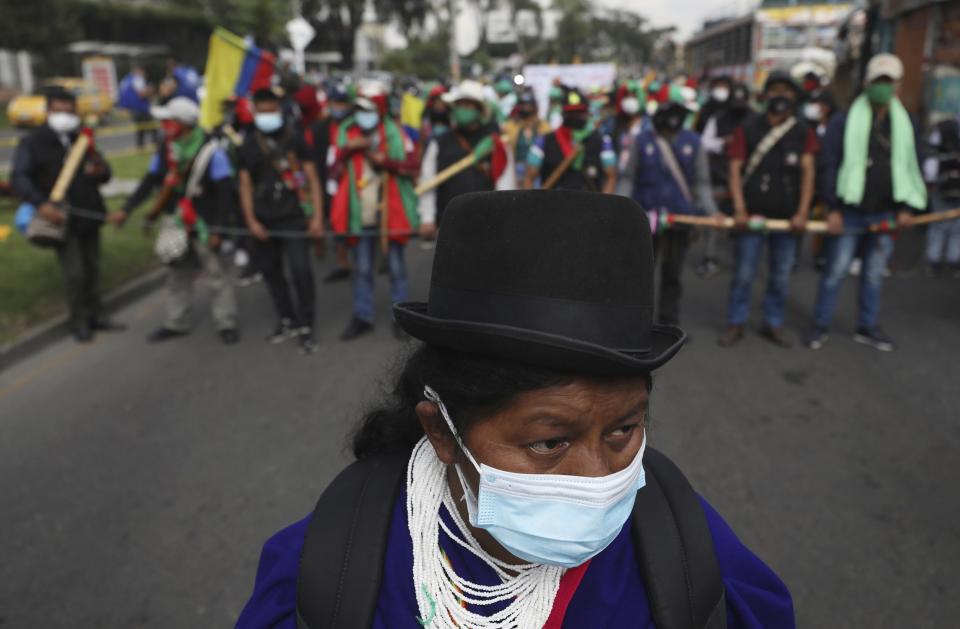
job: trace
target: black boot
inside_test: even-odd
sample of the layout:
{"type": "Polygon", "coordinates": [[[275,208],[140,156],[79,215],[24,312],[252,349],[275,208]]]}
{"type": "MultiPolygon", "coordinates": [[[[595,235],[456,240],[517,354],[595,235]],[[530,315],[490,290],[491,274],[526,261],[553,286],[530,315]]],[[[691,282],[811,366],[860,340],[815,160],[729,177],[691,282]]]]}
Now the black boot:
{"type": "Polygon", "coordinates": [[[71,324],[70,329],[76,341],[80,343],[87,343],[93,340],[94,333],[88,321],[76,321],[71,324]]]}

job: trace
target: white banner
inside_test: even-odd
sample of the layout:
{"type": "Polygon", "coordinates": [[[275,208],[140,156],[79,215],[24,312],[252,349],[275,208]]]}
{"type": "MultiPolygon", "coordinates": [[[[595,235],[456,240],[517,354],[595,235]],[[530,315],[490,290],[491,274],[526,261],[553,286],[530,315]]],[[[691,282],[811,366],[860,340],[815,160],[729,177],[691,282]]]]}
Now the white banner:
{"type": "Polygon", "coordinates": [[[561,65],[528,65],[523,68],[524,84],[532,88],[537,99],[541,116],[546,116],[549,97],[549,91],[555,80],[559,78],[563,85],[574,87],[586,92],[596,87],[606,90],[610,90],[616,78],[616,65],[612,63],[593,63],[591,64],[561,65]]]}

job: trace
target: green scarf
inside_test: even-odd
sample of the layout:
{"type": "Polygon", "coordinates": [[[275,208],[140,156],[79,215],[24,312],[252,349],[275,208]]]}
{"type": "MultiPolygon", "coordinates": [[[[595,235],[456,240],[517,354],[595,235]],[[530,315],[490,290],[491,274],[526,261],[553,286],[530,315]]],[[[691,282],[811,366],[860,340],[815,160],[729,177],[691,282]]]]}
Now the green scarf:
{"type": "MultiPolygon", "coordinates": [[[[412,230],[419,229],[419,218],[417,212],[417,196],[410,177],[398,176],[392,176],[390,179],[398,193],[405,214],[412,230]]],[[[357,188],[357,174],[353,159],[347,159],[347,165],[349,188],[349,231],[352,235],[361,233],[362,229],[359,192],[357,188]]],[[[390,118],[384,118],[383,123],[386,145],[386,154],[389,160],[402,161],[406,156],[402,132],[395,122],[390,118]]],[[[342,147],[346,145],[348,129],[356,124],[351,116],[340,125],[338,137],[338,146],[342,147]]]]}
{"type": "Polygon", "coordinates": [[[574,141],[574,150],[577,150],[577,147],[584,146],[572,163],[573,170],[578,171],[582,170],[584,160],[586,152],[585,142],[589,136],[593,133],[594,127],[592,123],[588,123],[583,129],[577,130],[572,130],[571,135],[574,141]]]}
{"type": "MultiPolygon", "coordinates": [[[[894,201],[918,209],[926,208],[927,194],[916,156],[914,129],[908,113],[898,99],[894,98],[890,103],[888,114],[891,122],[891,165],[894,201]]],[[[873,110],[866,94],[861,94],[851,106],[846,122],[843,141],[844,156],[837,179],[837,193],[840,200],[849,205],[856,206],[862,202],[866,183],[866,171],[872,125],[873,110]]]]}
{"type": "Polygon", "coordinates": [[[204,144],[205,136],[203,129],[199,127],[195,127],[191,132],[179,138],[171,143],[173,157],[177,164],[178,171],[185,174],[184,172],[189,164],[196,156],[204,144]]]}

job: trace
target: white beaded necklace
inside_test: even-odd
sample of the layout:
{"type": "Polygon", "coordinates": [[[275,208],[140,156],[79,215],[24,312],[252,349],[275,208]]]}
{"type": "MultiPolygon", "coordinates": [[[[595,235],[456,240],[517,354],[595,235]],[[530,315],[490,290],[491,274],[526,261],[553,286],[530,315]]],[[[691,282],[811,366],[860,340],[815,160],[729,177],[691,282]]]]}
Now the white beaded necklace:
{"type": "Polygon", "coordinates": [[[425,436],[414,448],[407,468],[406,501],[407,521],[413,548],[413,579],[420,615],[418,619],[424,627],[450,629],[539,629],[544,625],[552,609],[564,568],[537,564],[511,565],[492,557],[482,549],[461,517],[447,483],[445,467],[425,436]],[[478,557],[495,571],[503,583],[493,586],[478,585],[458,576],[444,556],[439,541],[440,528],[454,541],[478,557]],[[509,600],[507,607],[490,616],[483,616],[466,609],[465,604],[488,605],[509,600]],[[440,517],[440,504],[445,506],[459,531],[452,531],[440,517]]]}

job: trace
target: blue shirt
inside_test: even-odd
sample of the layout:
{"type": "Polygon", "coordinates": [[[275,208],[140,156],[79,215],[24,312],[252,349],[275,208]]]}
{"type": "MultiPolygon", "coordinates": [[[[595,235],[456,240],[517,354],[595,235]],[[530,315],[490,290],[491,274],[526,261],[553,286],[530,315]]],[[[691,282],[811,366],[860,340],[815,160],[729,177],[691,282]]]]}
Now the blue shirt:
{"type": "MultiPolygon", "coordinates": [[[[614,542],[592,560],[567,609],[563,624],[564,628],[602,627],[606,629],[655,629],[646,592],[634,551],[629,526],[625,526],[614,542]]],[[[740,542],[730,528],[706,501],[702,501],[726,592],[728,629],[795,629],[793,604],[786,586],[765,564],[740,542]]],[[[252,594],[237,623],[237,629],[296,629],[296,582],[299,561],[310,516],[274,534],[264,545],[252,594]]],[[[412,545],[406,522],[405,495],[402,491],[394,506],[379,597],[372,627],[376,629],[421,629],[412,579],[412,545]]],[[[458,574],[478,584],[493,585],[498,583],[497,577],[488,566],[441,533],[441,545],[458,574]]],[[[483,608],[492,614],[496,608],[483,608]]]]}

